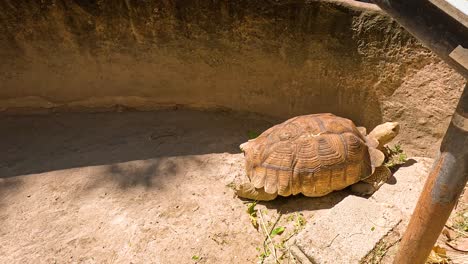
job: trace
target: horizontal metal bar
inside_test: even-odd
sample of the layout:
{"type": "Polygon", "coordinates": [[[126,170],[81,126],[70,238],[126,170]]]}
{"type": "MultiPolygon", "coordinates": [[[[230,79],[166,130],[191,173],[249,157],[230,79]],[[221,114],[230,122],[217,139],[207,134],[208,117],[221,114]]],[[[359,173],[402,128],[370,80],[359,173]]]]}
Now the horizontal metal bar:
{"type": "Polygon", "coordinates": [[[373,0],[377,5],[395,19],[401,25],[424,44],[466,78],[468,78],[468,69],[455,59],[448,55],[458,47],[468,48],[468,28],[463,25],[460,21],[445,12],[427,0],[373,0]]]}

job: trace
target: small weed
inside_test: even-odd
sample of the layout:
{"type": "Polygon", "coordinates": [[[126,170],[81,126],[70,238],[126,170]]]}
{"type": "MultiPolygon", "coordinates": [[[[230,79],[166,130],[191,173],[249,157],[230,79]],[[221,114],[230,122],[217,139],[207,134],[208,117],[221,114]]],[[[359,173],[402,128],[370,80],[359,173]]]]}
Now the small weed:
{"type": "Polygon", "coordinates": [[[273,221],[272,223],[269,219],[266,223],[266,225],[268,228],[272,227],[273,223],[273,221]]]}
{"type": "Polygon", "coordinates": [[[263,247],[257,247],[259,261],[257,263],[263,264],[266,260],[276,263],[285,263],[285,259],[289,259],[293,258],[289,248],[286,243],[290,239],[298,233],[303,228],[306,223],[306,221],[303,215],[299,213],[295,213],[288,216],[285,221],[281,221],[282,212],[278,212],[277,216],[274,212],[263,209],[258,211],[258,224],[263,232],[264,239],[263,242],[263,247]],[[269,217],[265,217],[269,214],[269,217]],[[280,226],[279,223],[283,223],[280,226]]]}
{"type": "Polygon", "coordinates": [[[467,232],[468,232],[468,209],[458,212],[454,219],[453,225],[453,229],[454,228],[460,231],[467,232]]]}
{"type": "Polygon", "coordinates": [[[197,255],[193,255],[191,258],[192,260],[197,261],[201,259],[201,257],[197,255]]]}
{"type": "Polygon", "coordinates": [[[295,230],[300,231],[306,223],[306,221],[302,214],[298,213],[296,213],[295,216],[296,220],[295,221],[295,230]]]}
{"type": "Polygon", "coordinates": [[[294,221],[294,229],[290,235],[286,238],[282,240],[282,243],[284,243],[290,239],[295,235],[297,234],[302,230],[306,223],[306,221],[302,214],[300,213],[296,213],[289,216],[288,215],[287,221],[291,222],[294,221]]]}
{"type": "Polygon", "coordinates": [[[270,234],[271,238],[272,238],[277,235],[281,235],[285,230],[285,227],[279,226],[281,227],[278,227],[272,230],[270,234]]]}
{"type": "Polygon", "coordinates": [[[380,263],[380,261],[386,253],[388,249],[387,244],[388,243],[382,243],[378,245],[376,249],[375,254],[372,259],[373,263],[380,263]]]}
{"type": "Polygon", "coordinates": [[[254,131],[250,131],[250,129],[247,133],[247,135],[249,139],[253,139],[257,138],[260,134],[261,133],[254,131]]]}
{"type": "Polygon", "coordinates": [[[360,261],[360,264],[377,264],[381,263],[382,258],[385,256],[388,250],[391,245],[390,245],[383,241],[380,241],[369,254],[365,259],[360,261]]]}
{"type": "Polygon", "coordinates": [[[276,248],[282,250],[286,249],[286,247],[284,241],[281,241],[281,242],[274,245],[275,247],[276,248]]]}
{"type": "Polygon", "coordinates": [[[387,152],[387,160],[385,164],[389,169],[395,168],[407,162],[407,157],[406,153],[403,150],[400,145],[397,144],[393,146],[395,147],[385,147],[385,151],[387,152]]]}
{"type": "Polygon", "coordinates": [[[255,207],[257,203],[256,202],[252,202],[247,205],[247,212],[249,215],[250,220],[253,226],[258,230],[259,224],[258,226],[257,215],[257,211],[258,211],[255,207]]]}
{"type": "Polygon", "coordinates": [[[263,263],[266,258],[270,256],[271,252],[269,249],[269,248],[264,249],[266,250],[261,249],[258,247],[256,248],[259,253],[259,262],[257,263],[263,263]]]}

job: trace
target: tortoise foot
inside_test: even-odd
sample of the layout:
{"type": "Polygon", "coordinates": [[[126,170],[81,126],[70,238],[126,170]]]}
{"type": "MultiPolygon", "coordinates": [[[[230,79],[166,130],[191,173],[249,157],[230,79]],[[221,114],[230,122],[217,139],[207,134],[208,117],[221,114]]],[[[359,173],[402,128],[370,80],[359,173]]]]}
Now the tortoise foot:
{"type": "Polygon", "coordinates": [[[269,201],[273,200],[277,197],[277,193],[272,194],[264,192],[264,188],[256,189],[249,181],[248,183],[244,183],[239,185],[235,187],[236,195],[239,197],[253,200],[262,201],[269,201]]]}
{"type": "Polygon", "coordinates": [[[358,182],[358,183],[351,185],[351,191],[356,194],[362,196],[367,196],[373,194],[376,190],[377,192],[378,187],[373,184],[364,182],[358,182]]]}

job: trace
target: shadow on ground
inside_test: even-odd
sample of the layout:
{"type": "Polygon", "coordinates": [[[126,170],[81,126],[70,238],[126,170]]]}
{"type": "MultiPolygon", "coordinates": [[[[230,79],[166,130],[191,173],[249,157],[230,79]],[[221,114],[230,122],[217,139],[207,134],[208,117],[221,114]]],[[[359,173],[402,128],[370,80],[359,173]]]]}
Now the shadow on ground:
{"type": "MultiPolygon", "coordinates": [[[[279,212],[285,213],[289,213],[301,211],[313,211],[325,209],[329,209],[333,207],[340,202],[349,195],[356,195],[351,192],[349,187],[341,191],[333,192],[323,197],[307,197],[301,194],[294,196],[287,197],[283,197],[279,196],[275,200],[267,202],[258,202],[264,205],[270,209],[275,209],[279,212]]],[[[418,162],[414,159],[408,159],[405,163],[398,166],[392,171],[392,175],[385,184],[389,185],[393,185],[397,184],[397,180],[394,174],[402,167],[410,167],[418,162]]],[[[360,196],[367,199],[373,196],[369,195],[367,196],[360,196]]]]}
{"type": "Polygon", "coordinates": [[[286,214],[297,212],[306,211],[313,211],[332,208],[342,200],[349,195],[352,195],[351,192],[346,189],[345,190],[334,192],[322,197],[307,197],[301,194],[293,196],[288,197],[284,197],[278,196],[275,200],[267,202],[259,202],[259,204],[263,204],[269,209],[275,209],[279,212],[286,214]]]}
{"type": "MultiPolygon", "coordinates": [[[[0,178],[4,178],[86,166],[107,165],[131,161],[153,159],[163,157],[197,155],[213,153],[239,153],[239,144],[247,140],[248,131],[262,131],[271,126],[272,122],[253,115],[245,115],[221,112],[204,112],[184,110],[171,111],[106,113],[72,113],[38,116],[0,116],[2,147],[2,157],[0,161],[0,178]]],[[[122,179],[123,186],[138,182],[149,184],[149,175],[160,169],[156,163],[134,174],[135,178],[121,177],[121,165],[112,165],[110,171],[118,179],[122,179]]]]}

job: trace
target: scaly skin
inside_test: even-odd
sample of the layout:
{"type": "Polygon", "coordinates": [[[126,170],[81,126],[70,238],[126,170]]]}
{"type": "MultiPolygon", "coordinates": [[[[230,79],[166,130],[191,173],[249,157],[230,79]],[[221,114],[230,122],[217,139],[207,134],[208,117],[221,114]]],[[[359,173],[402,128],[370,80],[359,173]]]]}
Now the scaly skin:
{"type": "MultiPolygon", "coordinates": [[[[360,195],[369,195],[373,193],[379,189],[388,180],[391,175],[391,171],[387,167],[382,164],[383,159],[380,166],[376,166],[374,172],[367,178],[351,186],[351,191],[360,195]]],[[[376,127],[371,131],[367,137],[377,140],[379,144],[377,148],[382,151],[385,145],[395,138],[399,131],[399,124],[396,122],[387,122],[376,127]]]]}
{"type": "Polygon", "coordinates": [[[266,193],[263,188],[259,189],[256,189],[250,182],[246,182],[246,183],[241,184],[238,186],[236,186],[236,192],[237,196],[248,199],[260,201],[269,201],[273,200],[277,197],[276,193],[272,194],[266,193]]]}

